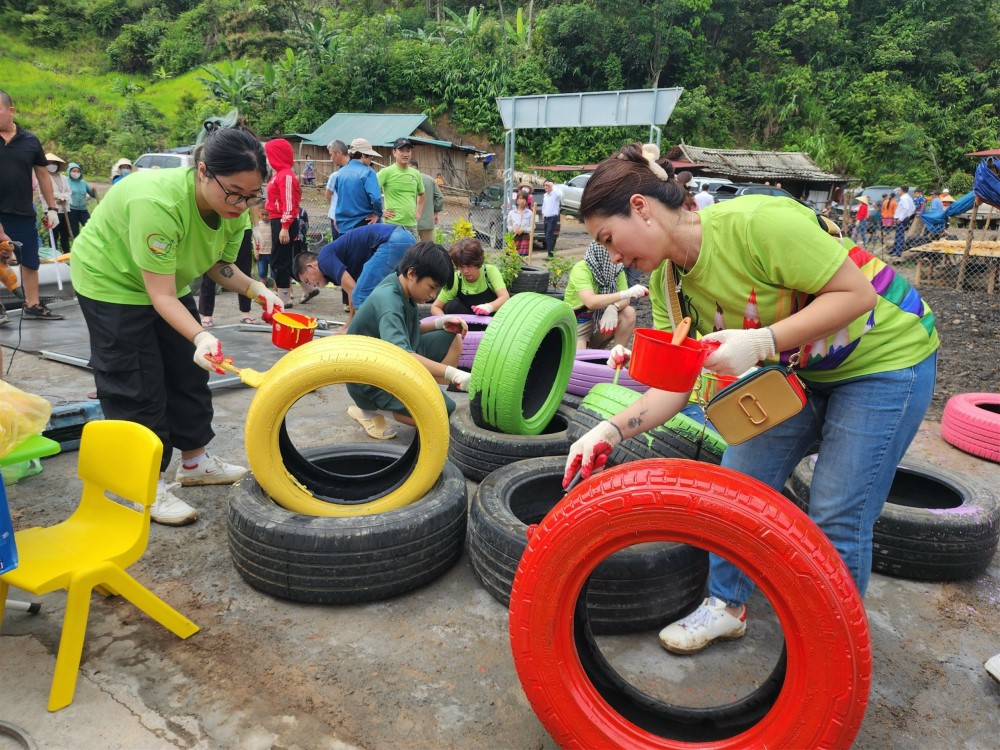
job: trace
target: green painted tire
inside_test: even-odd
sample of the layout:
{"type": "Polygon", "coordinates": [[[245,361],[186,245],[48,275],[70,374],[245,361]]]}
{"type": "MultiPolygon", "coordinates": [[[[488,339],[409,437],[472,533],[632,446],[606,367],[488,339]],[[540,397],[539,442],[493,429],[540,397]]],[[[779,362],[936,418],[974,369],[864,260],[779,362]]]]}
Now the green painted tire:
{"type": "Polygon", "coordinates": [[[571,308],[563,302],[535,293],[524,293],[512,297],[500,310],[484,333],[473,363],[469,394],[472,417],[477,426],[515,435],[538,435],[548,426],[561,402],[570,378],[576,349],[576,322],[571,308]]]}

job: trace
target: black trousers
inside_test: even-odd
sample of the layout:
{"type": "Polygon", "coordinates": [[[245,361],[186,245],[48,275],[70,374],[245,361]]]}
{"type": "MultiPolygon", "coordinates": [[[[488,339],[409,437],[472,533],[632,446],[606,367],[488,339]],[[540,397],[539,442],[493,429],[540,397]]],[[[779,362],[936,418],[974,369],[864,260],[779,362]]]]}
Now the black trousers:
{"type": "MultiPolygon", "coordinates": [[[[90,335],[91,359],[97,390],[105,418],[132,421],[148,427],[161,439],[164,447],[160,470],[164,471],[170,463],[174,446],[182,451],[193,450],[207,445],[215,435],[212,426],[214,412],[208,383],[210,374],[193,362],[195,346],[169,326],[150,305],[126,305],[97,301],[78,294],[79,303],[90,335]]],[[[192,295],[189,294],[180,299],[193,317],[198,319],[192,295]]]]}
{"type": "Polygon", "coordinates": [[[271,227],[272,243],[271,263],[272,273],[277,288],[282,289],[290,288],[291,282],[292,261],[299,230],[299,219],[294,220],[289,228],[289,243],[281,245],[279,238],[281,227],[280,219],[272,219],[270,223],[271,227]]]}

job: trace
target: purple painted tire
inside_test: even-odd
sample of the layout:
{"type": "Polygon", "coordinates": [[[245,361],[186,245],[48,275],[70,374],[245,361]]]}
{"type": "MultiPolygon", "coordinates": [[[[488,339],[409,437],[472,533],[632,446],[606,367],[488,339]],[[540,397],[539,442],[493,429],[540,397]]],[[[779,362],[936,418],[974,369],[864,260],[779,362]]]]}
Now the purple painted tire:
{"type": "MultiPolygon", "coordinates": [[[[481,340],[487,327],[494,319],[490,316],[456,315],[468,325],[468,332],[463,342],[463,348],[458,365],[460,369],[470,371],[481,340]]],[[[440,316],[428,316],[420,322],[435,320],[440,316]]]]}
{"type": "MultiPolygon", "coordinates": [[[[610,383],[614,381],[615,371],[606,364],[610,351],[602,349],[585,349],[577,351],[567,390],[571,394],[583,396],[587,394],[593,386],[599,383],[610,383]]],[[[627,370],[623,369],[619,374],[618,385],[640,393],[647,391],[650,387],[635,380],[629,375],[627,370]]]]}

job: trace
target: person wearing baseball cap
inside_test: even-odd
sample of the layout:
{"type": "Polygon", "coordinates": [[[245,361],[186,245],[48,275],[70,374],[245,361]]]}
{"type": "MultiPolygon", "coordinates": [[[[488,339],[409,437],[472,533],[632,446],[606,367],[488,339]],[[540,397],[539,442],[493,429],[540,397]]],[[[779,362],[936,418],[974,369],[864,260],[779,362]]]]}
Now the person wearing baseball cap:
{"type": "Polygon", "coordinates": [[[423,210],[425,199],[425,188],[418,170],[410,166],[413,154],[413,144],[409,138],[397,138],[393,144],[394,164],[381,170],[378,174],[378,181],[384,195],[385,209],[383,216],[386,222],[403,227],[413,235],[418,236],[417,218],[423,210]]]}
{"type": "Polygon", "coordinates": [[[338,230],[343,234],[360,225],[375,223],[381,219],[383,209],[382,194],[376,174],[370,165],[372,158],[379,155],[372,147],[370,142],[363,138],[354,138],[348,147],[349,162],[337,172],[335,219],[338,230]]]}

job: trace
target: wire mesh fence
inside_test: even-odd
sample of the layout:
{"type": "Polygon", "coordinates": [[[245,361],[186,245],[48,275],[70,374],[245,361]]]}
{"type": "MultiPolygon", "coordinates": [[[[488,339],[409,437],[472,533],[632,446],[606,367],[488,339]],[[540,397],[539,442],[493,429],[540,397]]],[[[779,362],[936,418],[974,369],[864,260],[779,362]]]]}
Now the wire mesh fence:
{"type": "Polygon", "coordinates": [[[917,216],[903,235],[902,243],[898,243],[895,226],[868,225],[865,238],[857,226],[848,228],[852,238],[871,252],[887,261],[912,267],[914,285],[944,287],[958,290],[995,292],[1000,281],[1000,209],[983,204],[951,218],[942,232],[931,232],[917,216]]]}

